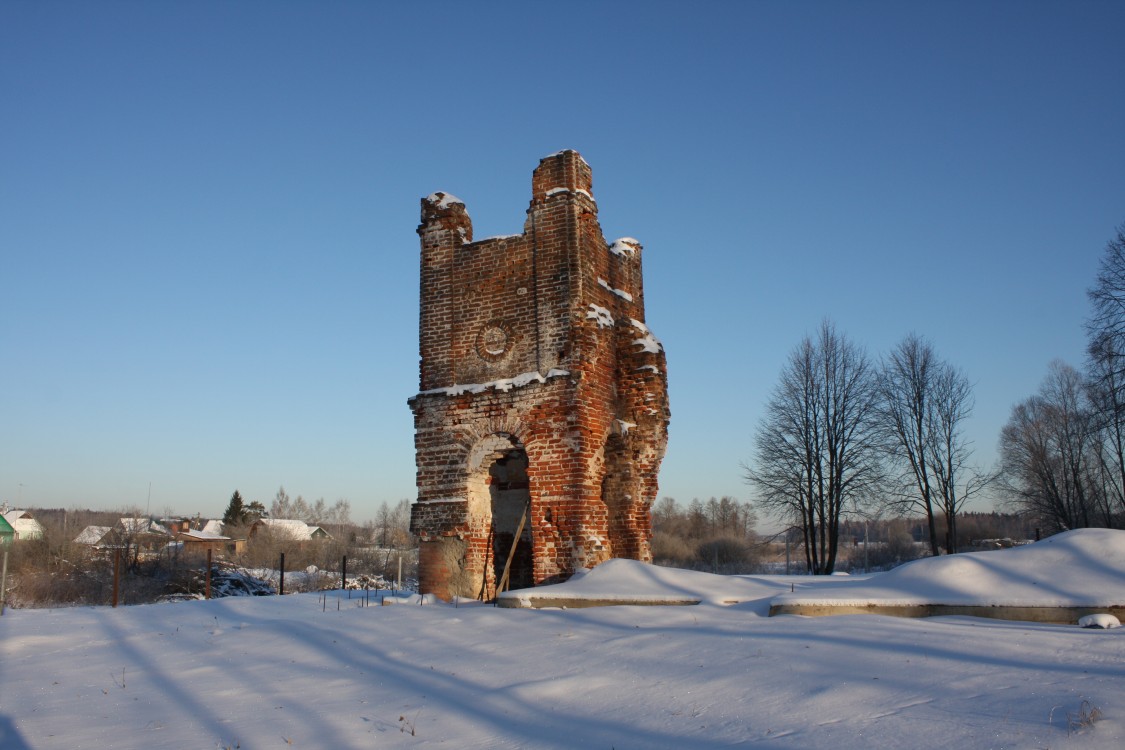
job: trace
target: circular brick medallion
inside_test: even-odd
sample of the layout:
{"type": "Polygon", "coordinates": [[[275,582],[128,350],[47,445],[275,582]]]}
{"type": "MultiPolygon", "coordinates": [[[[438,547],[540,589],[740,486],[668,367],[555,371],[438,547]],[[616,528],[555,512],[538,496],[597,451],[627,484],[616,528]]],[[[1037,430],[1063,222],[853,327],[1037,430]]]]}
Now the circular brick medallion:
{"type": "Polygon", "coordinates": [[[514,342],[514,337],[510,326],[502,321],[491,321],[483,326],[478,334],[476,342],[476,353],[483,359],[490,361],[496,361],[501,359],[509,353],[514,342]]]}

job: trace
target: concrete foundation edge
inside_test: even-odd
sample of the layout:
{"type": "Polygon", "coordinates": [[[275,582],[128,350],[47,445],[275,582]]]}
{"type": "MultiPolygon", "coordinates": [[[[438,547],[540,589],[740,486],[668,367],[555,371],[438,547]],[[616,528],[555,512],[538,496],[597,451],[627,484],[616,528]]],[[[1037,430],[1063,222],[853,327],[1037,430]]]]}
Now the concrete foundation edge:
{"type": "Polygon", "coordinates": [[[814,617],[854,614],[871,614],[900,617],[969,616],[1008,620],[1061,624],[1076,624],[1079,618],[1092,614],[1112,614],[1120,619],[1125,618],[1125,605],[1068,607],[1046,607],[955,605],[929,604],[919,605],[880,605],[876,604],[856,605],[793,604],[780,604],[770,606],[769,615],[798,615],[814,617]]]}
{"type": "Polygon", "coordinates": [[[551,597],[519,596],[501,596],[497,601],[497,606],[503,608],[565,608],[570,609],[609,606],[683,606],[698,605],[701,600],[697,599],[637,600],[631,600],[626,598],[616,599],[557,598],[551,597]]]}

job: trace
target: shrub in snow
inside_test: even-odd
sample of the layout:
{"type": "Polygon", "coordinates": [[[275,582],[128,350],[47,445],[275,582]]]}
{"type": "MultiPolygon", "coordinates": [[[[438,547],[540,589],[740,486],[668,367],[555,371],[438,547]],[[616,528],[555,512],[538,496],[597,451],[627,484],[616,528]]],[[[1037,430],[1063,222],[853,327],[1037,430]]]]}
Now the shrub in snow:
{"type": "Polygon", "coordinates": [[[346,588],[350,590],[357,590],[374,589],[376,590],[392,588],[392,583],[385,580],[383,576],[378,574],[361,574],[348,578],[346,584],[346,588]]]}
{"type": "Polygon", "coordinates": [[[1090,704],[1088,700],[1083,700],[1078,712],[1067,712],[1068,728],[1068,735],[1074,732],[1078,732],[1093,727],[1094,723],[1101,718],[1102,714],[1100,709],[1090,704]]]}
{"type": "Polygon", "coordinates": [[[1120,622],[1117,617],[1109,614],[1094,614],[1085,616],[1079,619],[1078,626],[1085,628],[1098,628],[1105,629],[1116,628],[1121,626],[1120,622]]]}
{"type": "Polygon", "coordinates": [[[216,598],[232,596],[264,596],[276,593],[272,583],[252,575],[249,571],[239,568],[220,568],[216,567],[212,569],[211,586],[211,598],[216,598]]]}

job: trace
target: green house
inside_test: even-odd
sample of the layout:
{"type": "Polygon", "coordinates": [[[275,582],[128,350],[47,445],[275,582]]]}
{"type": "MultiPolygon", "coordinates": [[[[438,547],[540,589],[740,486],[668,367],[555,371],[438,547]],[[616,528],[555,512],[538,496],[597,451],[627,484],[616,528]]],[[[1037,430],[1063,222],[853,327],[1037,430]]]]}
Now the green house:
{"type": "Polygon", "coordinates": [[[0,544],[10,544],[15,538],[15,530],[4,517],[0,514],[0,544]]]}

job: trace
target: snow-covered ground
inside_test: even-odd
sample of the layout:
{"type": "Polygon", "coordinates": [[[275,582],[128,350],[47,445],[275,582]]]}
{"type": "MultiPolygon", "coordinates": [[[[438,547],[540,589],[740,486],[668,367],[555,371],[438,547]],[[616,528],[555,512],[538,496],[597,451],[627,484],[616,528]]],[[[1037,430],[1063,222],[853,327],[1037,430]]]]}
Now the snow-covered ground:
{"type": "MultiPolygon", "coordinates": [[[[863,615],[765,618],[771,598],[792,588],[808,595],[837,581],[760,577],[720,577],[614,561],[558,588],[575,596],[686,596],[702,600],[698,606],[640,606],[534,610],[412,601],[395,606],[365,607],[356,593],[237,598],[132,607],[7,611],[0,621],[0,748],[358,748],[389,747],[524,748],[720,748],[745,743],[774,748],[1105,748],[1125,746],[1125,628],[1095,629],[961,617],[910,619],[863,615]]],[[[1043,601],[1059,601],[1059,589],[1092,586],[1099,591],[1070,591],[1074,598],[1125,601],[1125,532],[1073,532],[1052,543],[993,553],[1000,564],[962,566],[943,559],[855,582],[873,596],[883,579],[892,595],[940,590],[946,575],[983,602],[1023,587],[1052,583],[1043,601]],[[1060,563],[1060,543],[1082,551],[1060,563]]]]}
{"type": "Polygon", "coordinates": [[[852,582],[845,577],[811,589],[803,589],[778,597],[775,603],[832,604],[863,602],[880,605],[942,604],[947,605],[1047,607],[1125,606],[1125,532],[1105,529],[1085,529],[1056,535],[1024,547],[920,559],[906,564],[866,581],[852,582]]]}

